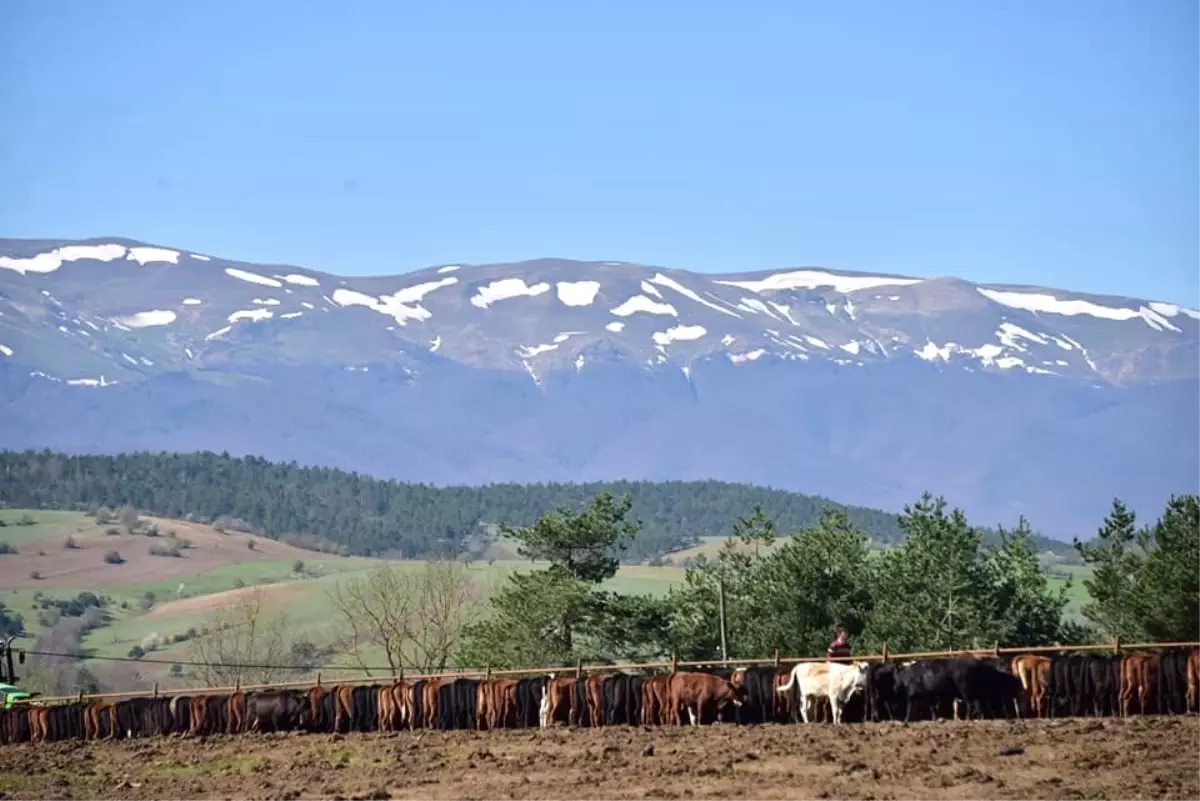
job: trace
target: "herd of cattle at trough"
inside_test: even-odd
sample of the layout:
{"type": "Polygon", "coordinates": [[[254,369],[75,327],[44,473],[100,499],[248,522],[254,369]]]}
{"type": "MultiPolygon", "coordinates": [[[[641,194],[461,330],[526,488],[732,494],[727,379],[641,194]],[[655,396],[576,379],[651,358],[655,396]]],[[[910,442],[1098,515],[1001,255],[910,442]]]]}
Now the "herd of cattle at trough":
{"type": "Polygon", "coordinates": [[[24,703],[0,712],[0,744],[72,740],[128,739],[172,734],[187,737],[269,731],[358,732],[428,729],[495,729],[576,726],[748,724],[810,722],[852,723],[865,721],[1172,714],[1196,713],[1200,683],[1200,652],[1195,648],[1169,648],[1120,654],[1019,655],[1010,657],[951,657],[875,663],[849,661],[802,662],[789,669],[781,667],[709,668],[650,675],[625,672],[598,672],[583,676],[546,675],[516,679],[448,677],[378,684],[316,685],[306,690],[286,689],[76,701],[56,705],[24,703]]]}

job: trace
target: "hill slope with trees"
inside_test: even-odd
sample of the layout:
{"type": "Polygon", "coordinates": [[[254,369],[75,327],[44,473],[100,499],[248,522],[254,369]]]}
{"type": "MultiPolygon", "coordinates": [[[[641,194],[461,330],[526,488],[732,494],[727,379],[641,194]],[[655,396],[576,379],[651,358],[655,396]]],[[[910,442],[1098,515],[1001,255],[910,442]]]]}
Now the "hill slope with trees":
{"type": "MultiPolygon", "coordinates": [[[[530,525],[546,513],[561,508],[580,510],[601,491],[631,497],[630,517],[643,525],[622,556],[631,563],[692,545],[702,537],[727,535],[734,521],[758,505],[784,536],[816,524],[827,509],[839,510],[876,545],[896,544],[904,538],[897,516],[879,510],[841,505],[823,498],[753,486],[713,481],[683,482],[614,482],[583,484],[496,484],[474,487],[439,487],[377,479],[356,473],[205,452],[177,454],[140,452],[118,455],[70,455],[46,451],[0,452],[0,501],[10,507],[86,510],[130,506],[158,516],[209,522],[235,518],[271,538],[298,538],[324,542],[347,554],[413,557],[454,554],[486,545],[487,524],[530,525]]],[[[1038,537],[1037,547],[1062,553],[1071,551],[1068,544],[1038,537]]]]}

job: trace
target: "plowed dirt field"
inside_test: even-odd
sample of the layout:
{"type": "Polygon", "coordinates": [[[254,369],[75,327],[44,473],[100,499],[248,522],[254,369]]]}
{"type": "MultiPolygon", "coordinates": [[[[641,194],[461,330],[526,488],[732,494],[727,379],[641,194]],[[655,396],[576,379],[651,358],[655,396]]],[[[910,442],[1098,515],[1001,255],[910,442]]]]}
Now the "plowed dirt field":
{"type": "Polygon", "coordinates": [[[0,798],[85,799],[296,799],[301,798],[574,799],[833,798],[894,799],[1107,798],[1200,798],[1200,722],[1195,717],[1149,718],[1118,720],[992,721],[876,725],[644,728],[326,735],[248,735],[192,741],[167,738],[95,744],[59,743],[0,747],[0,798]]]}

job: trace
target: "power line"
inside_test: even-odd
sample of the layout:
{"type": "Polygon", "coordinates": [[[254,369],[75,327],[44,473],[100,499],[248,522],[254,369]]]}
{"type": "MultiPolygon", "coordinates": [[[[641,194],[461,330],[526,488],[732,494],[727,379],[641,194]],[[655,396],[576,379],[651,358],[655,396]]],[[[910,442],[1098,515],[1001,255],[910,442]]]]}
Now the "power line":
{"type": "Polygon", "coordinates": [[[22,649],[27,655],[36,656],[67,658],[79,660],[93,660],[126,663],[173,665],[177,664],[182,666],[193,667],[271,670],[289,670],[309,672],[322,671],[356,671],[366,673],[373,672],[390,673],[393,667],[332,665],[279,665],[192,661],[96,655],[89,655],[77,653],[22,649]]]}

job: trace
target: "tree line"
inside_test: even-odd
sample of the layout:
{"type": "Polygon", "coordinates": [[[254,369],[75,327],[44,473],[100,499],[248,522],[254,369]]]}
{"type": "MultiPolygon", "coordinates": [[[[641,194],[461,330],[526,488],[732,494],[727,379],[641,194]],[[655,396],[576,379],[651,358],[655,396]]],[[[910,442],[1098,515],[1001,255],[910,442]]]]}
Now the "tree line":
{"type": "Polygon", "coordinates": [[[769,658],[777,651],[789,656],[822,655],[837,626],[846,627],[858,653],[878,652],[885,642],[892,652],[1045,645],[1108,641],[1192,641],[1200,628],[1200,508],[1196,495],[1173,496],[1158,521],[1138,529],[1133,515],[1117,500],[1094,540],[1072,544],[1093,575],[1083,582],[1091,596],[1078,622],[1065,614],[1071,582],[1054,588],[1041,564],[1034,537],[1024,519],[1012,530],[1000,529],[991,545],[961,511],[926,493],[898,518],[905,540],[892,550],[872,551],[868,536],[839,509],[825,510],[820,520],[771,550],[778,526],[761,507],[737,522],[717,557],[689,569],[682,584],[663,598],[607,592],[600,584],[617,573],[615,554],[635,535],[629,500],[602,493],[582,513],[555,512],[529,527],[509,530],[524,555],[550,562],[549,568],[513,574],[492,598],[486,617],[465,627],[457,664],[521,667],[659,659],[673,653],[682,659],[769,658]],[[722,605],[726,622],[724,639],[720,625],[722,605]]]}
{"type": "MultiPolygon", "coordinates": [[[[600,492],[630,497],[629,515],[641,524],[621,550],[621,559],[633,563],[692,545],[702,537],[723,535],[738,516],[758,505],[787,533],[815,525],[826,511],[836,510],[877,545],[896,544],[904,535],[898,516],[878,510],[840,505],[820,497],[720,481],[499,484],[471,487],[440,487],[376,479],[357,473],[213,453],[131,453],[113,456],[0,451],[0,499],[11,508],[87,509],[132,507],[154,515],[209,523],[232,519],[245,521],[254,532],[360,555],[384,555],[408,558],[453,555],[486,545],[494,525],[530,526],[549,510],[562,508],[579,511],[600,492]]],[[[1039,547],[1064,551],[1064,544],[1038,538],[1039,547]]]]}

